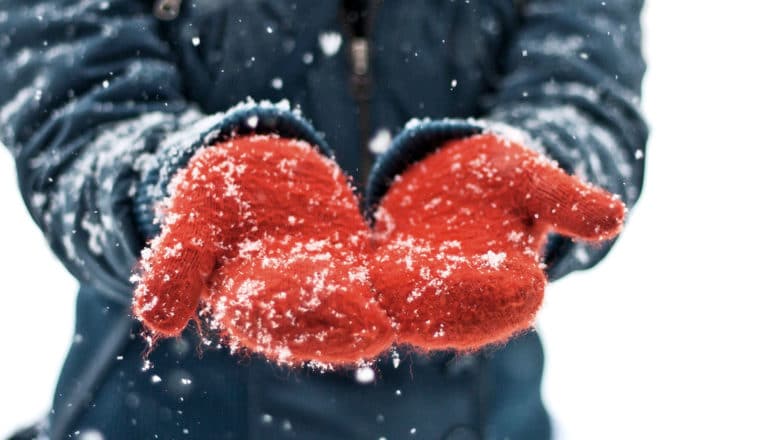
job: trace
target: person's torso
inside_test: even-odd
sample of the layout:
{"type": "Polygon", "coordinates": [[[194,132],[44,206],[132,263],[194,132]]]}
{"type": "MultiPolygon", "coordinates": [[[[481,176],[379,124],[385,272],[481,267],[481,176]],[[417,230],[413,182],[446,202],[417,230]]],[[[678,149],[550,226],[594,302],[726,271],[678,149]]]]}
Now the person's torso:
{"type": "Polygon", "coordinates": [[[365,16],[356,21],[357,13],[343,7],[354,2],[302,0],[298,1],[184,0],[177,18],[164,22],[164,34],[177,55],[187,97],[208,113],[224,110],[248,97],[258,100],[287,101],[300,110],[327,139],[343,169],[355,177],[372,161],[365,150],[374,135],[395,134],[410,118],[478,117],[484,110],[484,100],[500,81],[500,55],[511,38],[516,17],[515,1],[492,1],[476,2],[436,0],[423,2],[397,0],[365,2],[365,16]]]}
{"type": "MultiPolygon", "coordinates": [[[[541,344],[533,332],[487,354],[467,357],[443,354],[428,358],[401,347],[399,365],[390,355],[374,365],[375,379],[369,383],[357,382],[355,371],[321,372],[311,368],[288,370],[271,366],[257,357],[248,359],[206,346],[192,331],[180,340],[163,342],[150,356],[154,368],[142,372],[144,341],[135,330],[131,339],[119,338],[131,325],[127,310],[86,287],[79,293],[77,336],[59,380],[51,421],[63,434],[101,432],[104,438],[297,438],[332,439],[384,438],[489,438],[548,439],[550,427],[539,393],[543,362],[541,344]]],[[[278,101],[286,99],[309,119],[333,148],[342,167],[357,179],[371,160],[367,149],[372,137],[393,135],[411,118],[478,117],[485,110],[485,99],[501,80],[497,58],[510,39],[515,18],[515,1],[387,1],[369,9],[365,33],[350,26],[340,2],[307,0],[295,1],[183,0],[179,15],[161,26],[176,55],[188,99],[207,113],[222,111],[246,99],[278,101]]]]}

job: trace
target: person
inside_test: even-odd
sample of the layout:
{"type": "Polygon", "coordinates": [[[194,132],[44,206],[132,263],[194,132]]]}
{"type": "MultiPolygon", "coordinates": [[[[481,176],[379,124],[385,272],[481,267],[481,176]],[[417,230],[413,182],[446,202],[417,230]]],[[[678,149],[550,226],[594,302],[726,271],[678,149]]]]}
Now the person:
{"type": "MultiPolygon", "coordinates": [[[[404,268],[409,256],[436,273],[443,268],[434,253],[420,253],[427,246],[459,259],[459,245],[474,249],[473,277],[455,282],[455,293],[470,285],[500,290],[477,274],[496,274],[526,292],[541,292],[543,280],[531,266],[532,257],[543,266],[550,282],[595,265],[609,250],[613,240],[597,245],[570,238],[607,239],[619,231],[615,223],[593,236],[579,220],[565,221],[570,206],[585,218],[583,190],[598,198],[616,193],[628,208],[638,199],[642,185],[647,129],[638,105],[645,65],[640,50],[640,0],[375,1],[45,0],[34,3],[0,0],[0,139],[15,157],[20,189],[29,212],[66,268],[80,281],[74,337],[46,421],[18,435],[60,438],[338,438],[547,439],[552,428],[540,394],[544,355],[537,333],[525,330],[540,300],[530,300],[516,325],[503,328],[504,318],[493,318],[496,346],[478,351],[473,326],[421,322],[391,329],[417,348],[388,348],[399,336],[371,321],[414,312],[406,295],[417,290],[430,301],[418,273],[404,268]],[[195,315],[199,300],[233,293],[226,281],[256,271],[254,258],[287,258],[294,245],[286,231],[299,231],[303,247],[342,232],[350,261],[331,251],[333,260],[361,262],[349,237],[370,233],[361,212],[374,224],[376,249],[360,282],[373,282],[374,289],[355,287],[354,317],[373,303],[381,308],[353,329],[378,328],[378,336],[348,347],[323,342],[304,353],[255,342],[260,334],[239,320],[236,307],[206,306],[234,340],[247,344],[257,355],[233,354],[195,326],[218,324],[195,315]],[[201,253],[179,267],[163,265],[163,251],[174,257],[175,241],[163,242],[217,222],[218,214],[276,235],[258,242],[238,241],[249,257],[239,260],[230,246],[228,258],[201,253]],[[235,174],[249,190],[240,193],[261,210],[287,220],[248,223],[238,205],[227,205],[226,184],[235,174]],[[306,361],[316,353],[341,362],[386,350],[370,367],[325,369],[306,361]],[[314,174],[290,167],[285,182],[254,167],[255,161],[270,161],[268,151],[284,156],[268,170],[306,162],[314,174]],[[317,203],[327,211],[315,221],[339,226],[338,231],[292,219],[289,205],[306,214],[313,210],[303,203],[317,203]],[[606,190],[585,186],[576,194],[553,193],[567,173],[606,190]],[[512,244],[521,232],[499,229],[511,223],[525,230],[535,243],[521,247],[494,241],[504,234],[512,244]],[[530,177],[492,199],[494,185],[522,170],[530,177]],[[155,342],[147,359],[147,334],[137,316],[151,329],[179,336],[155,342]],[[226,273],[208,294],[192,272],[205,266],[205,277],[226,273]],[[174,224],[167,214],[206,213],[205,222],[174,224]],[[350,206],[357,199],[336,167],[347,173],[363,195],[362,212],[350,206]],[[226,174],[224,157],[236,157],[249,173],[226,174]],[[426,243],[403,247],[394,234],[412,237],[426,233],[426,243]],[[211,183],[212,190],[193,190],[197,169],[211,183]],[[174,287],[153,280],[157,265],[174,287]],[[473,347],[474,351],[458,353],[441,347],[473,347]],[[301,198],[291,199],[305,183],[310,190],[301,198]],[[284,206],[279,189],[287,191],[292,204],[284,206]],[[541,153],[558,164],[562,171],[539,159],[541,153]],[[180,194],[192,194],[191,212],[180,194]],[[152,297],[159,297],[165,308],[155,310],[152,297]],[[331,187],[336,195],[313,199],[331,187]],[[543,205],[530,210],[531,194],[543,205]],[[479,189],[481,204],[466,190],[479,189]],[[447,334],[454,343],[434,344],[447,334]],[[287,356],[301,361],[286,368],[287,356]],[[144,248],[143,269],[136,264],[144,248]],[[519,215],[513,223],[503,213],[519,215]]],[[[321,253],[298,256],[297,274],[319,274],[321,253]]],[[[595,202],[616,215],[596,214],[591,227],[622,220],[622,204],[595,202]]],[[[446,312],[432,302],[419,319],[446,312]]],[[[275,271],[278,281],[293,280],[291,271],[275,271]]],[[[341,333],[349,320],[326,325],[341,333]]]]}

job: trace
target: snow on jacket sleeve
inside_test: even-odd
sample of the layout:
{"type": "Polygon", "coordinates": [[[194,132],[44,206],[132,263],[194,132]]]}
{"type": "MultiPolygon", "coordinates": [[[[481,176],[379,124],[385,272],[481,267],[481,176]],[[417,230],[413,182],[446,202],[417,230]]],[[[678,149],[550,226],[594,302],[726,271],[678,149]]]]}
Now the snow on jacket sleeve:
{"type": "Polygon", "coordinates": [[[124,302],[131,297],[130,273],[147,238],[157,232],[152,207],[166,195],[166,184],[175,170],[184,165],[196,148],[234,132],[276,132],[325,146],[309,125],[283,106],[244,103],[223,114],[203,115],[183,96],[181,79],[169,47],[159,36],[159,23],[151,14],[151,2],[136,0],[63,0],[35,2],[0,0],[0,140],[15,156],[19,186],[30,213],[65,266],[78,280],[124,302]]]}
{"type": "MultiPolygon", "coordinates": [[[[644,152],[648,131],[639,108],[639,99],[645,66],[641,51],[640,13],[643,1],[638,0],[532,0],[520,2],[519,13],[513,24],[510,41],[503,55],[503,72],[498,90],[485,103],[486,109],[480,121],[443,120],[411,123],[393,142],[393,146],[375,163],[367,192],[368,205],[373,206],[385,192],[392,178],[402,172],[408,164],[420,159],[448,139],[466,136],[490,129],[514,136],[523,144],[540,150],[555,160],[567,171],[620,195],[629,208],[638,199],[642,184],[644,165],[644,152]]],[[[572,271],[592,267],[610,250],[611,242],[598,246],[576,243],[569,239],[555,236],[550,239],[545,257],[550,279],[557,279],[572,271]]]]}

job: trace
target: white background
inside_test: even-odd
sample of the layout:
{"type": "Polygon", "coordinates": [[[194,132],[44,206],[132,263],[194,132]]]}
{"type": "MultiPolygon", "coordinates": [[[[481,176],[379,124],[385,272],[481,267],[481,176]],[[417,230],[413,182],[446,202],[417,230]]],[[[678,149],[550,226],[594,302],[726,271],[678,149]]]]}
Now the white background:
{"type": "MultiPolygon", "coordinates": [[[[645,50],[650,67],[645,81],[644,106],[653,131],[647,156],[646,188],[626,231],[609,257],[593,271],[573,275],[550,287],[539,323],[548,354],[544,391],[561,439],[770,439],[770,363],[768,356],[770,293],[764,274],[770,242],[767,237],[768,170],[770,159],[770,94],[768,56],[770,4],[764,1],[652,0],[647,4],[645,50]]],[[[3,285],[0,330],[3,339],[0,367],[0,436],[45,412],[72,332],[75,283],[51,255],[20,201],[10,156],[0,153],[0,272],[3,285]]]]}

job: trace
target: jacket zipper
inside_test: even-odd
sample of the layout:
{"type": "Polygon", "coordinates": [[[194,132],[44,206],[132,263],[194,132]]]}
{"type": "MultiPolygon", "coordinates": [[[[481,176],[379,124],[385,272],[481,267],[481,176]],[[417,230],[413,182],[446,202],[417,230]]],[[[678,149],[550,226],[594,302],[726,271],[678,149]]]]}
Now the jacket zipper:
{"type": "MultiPolygon", "coordinates": [[[[367,3],[366,12],[366,19],[363,36],[356,35],[346,17],[345,7],[341,8],[340,16],[349,39],[349,55],[351,66],[351,74],[350,81],[353,95],[358,111],[358,122],[360,138],[359,153],[361,157],[358,186],[363,189],[372,164],[372,157],[368,147],[368,142],[371,135],[370,104],[372,87],[370,42],[374,19],[380,0],[375,0],[367,3]]],[[[182,0],[155,0],[153,12],[158,20],[169,21],[176,19],[180,13],[182,0]]]]}
{"type": "Polygon", "coordinates": [[[153,13],[158,20],[167,21],[174,20],[179,14],[181,8],[181,4],[183,0],[156,0],[154,4],[153,13]]]}
{"type": "Polygon", "coordinates": [[[372,157],[368,147],[368,142],[371,135],[371,124],[370,105],[373,82],[371,72],[371,37],[374,20],[379,0],[368,2],[366,9],[366,18],[363,35],[356,35],[346,16],[346,11],[343,7],[340,15],[343,22],[343,27],[348,35],[349,47],[348,47],[351,72],[350,81],[352,92],[358,111],[358,123],[360,140],[359,145],[360,163],[358,185],[359,189],[363,189],[372,165],[372,157]]]}

